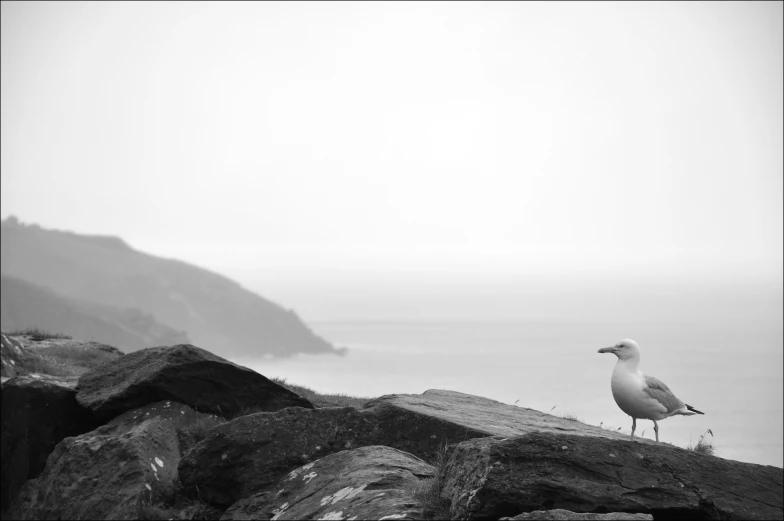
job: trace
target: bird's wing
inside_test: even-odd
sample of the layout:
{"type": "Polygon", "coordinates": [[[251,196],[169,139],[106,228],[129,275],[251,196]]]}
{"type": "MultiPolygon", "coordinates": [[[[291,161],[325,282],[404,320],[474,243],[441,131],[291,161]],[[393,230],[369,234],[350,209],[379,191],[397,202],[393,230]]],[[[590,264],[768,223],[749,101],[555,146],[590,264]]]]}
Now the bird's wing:
{"type": "Polygon", "coordinates": [[[643,391],[666,407],[668,414],[683,408],[686,405],[674,395],[667,385],[656,378],[648,375],[644,375],[645,387],[643,391]]]}

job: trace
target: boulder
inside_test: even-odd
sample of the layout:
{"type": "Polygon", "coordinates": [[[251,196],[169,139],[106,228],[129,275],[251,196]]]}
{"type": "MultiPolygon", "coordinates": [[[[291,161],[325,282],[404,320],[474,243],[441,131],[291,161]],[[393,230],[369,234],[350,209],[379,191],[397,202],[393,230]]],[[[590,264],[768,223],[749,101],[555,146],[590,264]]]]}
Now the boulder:
{"type": "Polygon", "coordinates": [[[577,433],[613,439],[627,439],[623,435],[527,409],[503,404],[489,399],[451,391],[430,390],[420,395],[388,395],[369,402],[360,410],[350,407],[309,410],[292,408],[273,413],[262,413],[241,417],[213,430],[206,440],[185,456],[180,465],[180,477],[187,490],[198,488],[202,498],[211,504],[226,507],[241,499],[265,490],[294,468],[337,451],[371,445],[384,445],[408,452],[427,461],[434,461],[443,444],[496,434],[511,435],[537,431],[577,433]]]}
{"type": "MultiPolygon", "coordinates": [[[[488,398],[447,390],[429,390],[420,395],[387,395],[366,403],[365,408],[373,408],[383,404],[462,427],[466,435],[460,439],[465,439],[483,436],[513,436],[536,432],[546,432],[624,440],[629,439],[627,435],[544,413],[536,410],[505,404],[488,398]]],[[[642,443],[656,444],[649,440],[642,440],[642,443]]]]}
{"type": "MultiPolygon", "coordinates": [[[[113,346],[93,341],[75,340],[68,336],[48,336],[47,334],[25,333],[10,337],[24,350],[34,353],[44,352],[53,348],[64,348],[70,350],[74,350],[85,351],[90,358],[89,352],[99,352],[103,354],[107,361],[111,360],[124,356],[124,352],[113,346]]],[[[81,360],[75,359],[71,361],[75,365],[79,365],[81,360]]]]}
{"type": "Polygon", "coordinates": [[[538,432],[514,437],[491,437],[466,441],[457,445],[444,469],[442,494],[451,501],[450,514],[452,519],[493,519],[539,510],[564,509],[576,512],[622,512],[652,514],[655,520],[679,519],[784,519],[782,495],[784,471],[780,468],[726,460],[663,444],[656,445],[603,438],[538,432]]]}
{"type": "Polygon", "coordinates": [[[76,378],[64,378],[34,374],[12,378],[2,384],[1,390],[2,412],[2,427],[0,467],[0,495],[2,503],[0,511],[5,512],[26,480],[37,477],[43,470],[48,457],[58,443],[68,436],[74,436],[88,431],[97,426],[89,412],[78,404],[75,397],[76,378]]]}
{"type": "Polygon", "coordinates": [[[168,499],[179,484],[177,469],[181,454],[178,432],[209,416],[176,402],[162,401],[127,412],[93,431],[63,440],[52,453],[42,474],[26,483],[9,511],[9,517],[19,519],[138,519],[142,508],[168,499]]]}
{"type": "Polygon", "coordinates": [[[653,521],[653,517],[649,514],[633,514],[622,512],[617,512],[604,514],[590,513],[578,513],[561,509],[555,509],[551,510],[541,510],[520,514],[514,517],[508,517],[502,518],[498,521],[524,521],[531,520],[554,521],[653,521]]]}
{"type": "Polygon", "coordinates": [[[386,446],[369,446],[356,449],[338,452],[317,460],[294,470],[278,483],[268,492],[257,494],[234,504],[222,515],[221,520],[290,519],[304,520],[319,519],[344,520],[369,519],[422,519],[422,507],[413,496],[421,480],[431,479],[435,473],[433,467],[410,454],[386,446]]]}
{"type": "Polygon", "coordinates": [[[225,417],[235,417],[250,411],[274,411],[293,406],[313,408],[312,403],[250,369],[242,367],[202,349],[188,344],[150,348],[128,354],[112,362],[100,365],[80,378],[77,388],[77,399],[80,404],[94,412],[100,419],[107,420],[126,411],[162,400],[172,400],[188,405],[198,411],[216,414],[225,417]]]}

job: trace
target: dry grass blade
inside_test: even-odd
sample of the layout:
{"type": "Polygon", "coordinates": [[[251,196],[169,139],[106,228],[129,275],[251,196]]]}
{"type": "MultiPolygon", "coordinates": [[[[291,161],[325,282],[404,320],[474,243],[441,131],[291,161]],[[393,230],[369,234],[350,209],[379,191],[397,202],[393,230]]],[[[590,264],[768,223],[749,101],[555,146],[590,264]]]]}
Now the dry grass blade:
{"type": "Polygon", "coordinates": [[[705,435],[709,434],[713,437],[713,432],[709,429],[701,435],[696,445],[692,445],[691,441],[687,449],[693,451],[697,453],[711,456],[715,455],[716,447],[712,440],[707,440],[705,435]]]}
{"type": "Polygon", "coordinates": [[[423,517],[427,520],[444,520],[449,519],[450,501],[445,498],[442,494],[445,467],[449,459],[452,448],[445,439],[437,452],[435,460],[431,463],[434,468],[434,477],[429,479],[424,479],[419,481],[407,491],[422,507],[422,511],[423,517]]]}
{"type": "Polygon", "coordinates": [[[322,394],[308,387],[288,383],[285,378],[281,378],[273,377],[271,380],[308,400],[317,407],[351,407],[360,408],[373,398],[367,397],[356,397],[343,394],[322,394]]]}

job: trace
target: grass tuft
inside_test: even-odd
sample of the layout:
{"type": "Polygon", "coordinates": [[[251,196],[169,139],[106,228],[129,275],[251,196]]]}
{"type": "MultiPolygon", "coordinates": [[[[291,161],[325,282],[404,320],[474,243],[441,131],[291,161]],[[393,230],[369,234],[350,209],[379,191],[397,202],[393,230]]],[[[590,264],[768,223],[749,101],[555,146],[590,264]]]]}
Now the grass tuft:
{"type": "Polygon", "coordinates": [[[360,408],[373,398],[367,397],[356,397],[340,393],[336,394],[325,394],[319,393],[311,388],[290,383],[284,378],[273,377],[271,380],[308,400],[317,407],[351,407],[360,408]]]}
{"type": "Polygon", "coordinates": [[[60,333],[53,333],[34,327],[31,328],[22,329],[6,332],[5,334],[9,336],[30,336],[33,341],[40,341],[50,339],[71,339],[71,336],[60,333]]]}
{"type": "Polygon", "coordinates": [[[222,417],[214,415],[200,417],[177,432],[178,437],[181,447],[181,452],[184,454],[194,446],[206,438],[211,430],[227,421],[222,417]]]}
{"type": "Polygon", "coordinates": [[[696,445],[694,445],[690,442],[688,446],[687,445],[687,450],[690,450],[700,454],[712,456],[715,455],[716,447],[713,442],[713,433],[709,428],[706,432],[701,435],[696,445]],[[706,440],[706,435],[711,434],[711,440],[706,440]]]}
{"type": "Polygon", "coordinates": [[[420,480],[406,491],[422,506],[422,514],[425,520],[435,520],[450,519],[450,501],[443,496],[443,491],[445,470],[452,448],[445,439],[437,453],[434,461],[430,462],[434,469],[434,477],[429,479],[420,480]]]}
{"type": "Polygon", "coordinates": [[[181,483],[178,479],[175,483],[165,485],[161,483],[153,484],[149,494],[145,492],[144,498],[138,504],[136,515],[137,519],[148,521],[169,520],[218,520],[224,512],[199,500],[187,497],[181,483]]]}
{"type": "Polygon", "coordinates": [[[161,504],[154,505],[143,502],[139,504],[137,515],[137,519],[145,521],[162,521],[175,519],[176,512],[174,509],[168,508],[161,504]]]}
{"type": "Polygon", "coordinates": [[[557,413],[553,414],[553,410],[557,409],[557,405],[555,405],[549,410],[547,414],[565,419],[571,421],[580,421],[578,417],[576,415],[569,413],[557,413]]]}

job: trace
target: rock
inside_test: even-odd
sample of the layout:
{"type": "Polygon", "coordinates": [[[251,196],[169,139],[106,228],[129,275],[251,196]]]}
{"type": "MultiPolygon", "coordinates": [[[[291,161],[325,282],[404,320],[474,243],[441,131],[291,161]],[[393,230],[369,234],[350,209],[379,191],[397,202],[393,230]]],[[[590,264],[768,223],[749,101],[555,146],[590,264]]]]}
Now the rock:
{"type": "Polygon", "coordinates": [[[502,518],[498,521],[550,520],[555,521],[611,521],[615,520],[622,521],[653,521],[653,516],[648,514],[617,512],[604,514],[590,513],[578,513],[560,509],[555,509],[551,510],[541,510],[520,514],[514,517],[508,517],[502,518]]]}
{"type": "Polygon", "coordinates": [[[273,519],[277,520],[294,519],[308,520],[315,519],[347,520],[364,519],[422,519],[422,507],[412,495],[422,479],[433,478],[434,468],[410,454],[384,446],[368,446],[352,450],[337,452],[296,469],[274,486],[271,492],[258,494],[232,505],[220,519],[227,520],[273,519]]]}
{"type": "MultiPolygon", "coordinates": [[[[106,361],[112,360],[124,356],[124,352],[113,346],[93,341],[89,341],[75,340],[69,337],[56,337],[42,336],[34,334],[22,334],[11,337],[26,351],[34,353],[46,352],[47,349],[54,348],[60,348],[90,352],[90,351],[103,353],[106,357],[106,361]]],[[[80,360],[73,360],[73,365],[79,365],[80,360]]]]}
{"type": "Polygon", "coordinates": [[[0,486],[2,502],[0,509],[4,513],[26,480],[37,477],[43,470],[49,455],[64,438],[86,432],[97,426],[91,414],[76,402],[76,378],[61,378],[36,374],[16,377],[2,383],[2,426],[0,486]]]}
{"type": "MultiPolygon", "coordinates": [[[[369,402],[364,406],[369,408],[381,404],[385,404],[464,427],[466,436],[462,439],[492,435],[513,436],[536,432],[547,432],[625,440],[629,436],[576,421],[562,418],[531,409],[506,404],[482,397],[446,390],[429,390],[420,395],[388,395],[369,402]]],[[[656,443],[644,439],[642,443],[656,443]]]]}
{"type": "Polygon", "coordinates": [[[358,410],[352,407],[325,408],[315,409],[289,408],[273,413],[260,413],[237,418],[211,431],[207,438],[184,457],[180,465],[180,479],[189,492],[198,488],[201,498],[210,503],[226,507],[241,499],[266,490],[294,468],[339,451],[371,445],[384,445],[408,452],[431,462],[445,441],[455,441],[487,434],[395,405],[394,397],[373,401],[371,406],[358,410]]]}
{"type": "Polygon", "coordinates": [[[7,378],[17,376],[17,371],[16,367],[20,360],[24,356],[21,343],[16,339],[3,333],[0,336],[0,377],[7,378]]]}
{"type": "Polygon", "coordinates": [[[464,441],[455,448],[444,470],[442,494],[451,500],[450,514],[453,519],[495,519],[538,510],[565,509],[577,512],[626,512],[651,514],[656,519],[784,519],[782,489],[784,473],[781,468],[725,460],[663,444],[655,445],[610,439],[539,432],[509,438],[493,437],[464,441]]]}
{"type": "MultiPolygon", "coordinates": [[[[123,352],[114,347],[96,342],[75,340],[68,337],[52,337],[47,334],[25,333],[11,336],[3,334],[3,341],[2,362],[4,369],[4,374],[12,372],[15,376],[31,374],[48,374],[56,376],[79,376],[101,363],[111,361],[123,356],[123,352]]],[[[3,382],[7,377],[3,376],[3,382]]]]}
{"type": "Polygon", "coordinates": [[[272,414],[255,414],[236,419],[214,430],[206,440],[183,458],[180,468],[181,480],[187,489],[198,487],[202,498],[209,503],[226,507],[243,498],[265,490],[294,468],[337,451],[369,445],[384,445],[408,452],[427,461],[433,461],[444,442],[454,442],[497,434],[511,435],[537,431],[579,433],[613,439],[627,439],[622,435],[528,409],[506,405],[489,399],[451,391],[430,390],[420,395],[388,395],[369,402],[360,410],[351,407],[310,410],[291,408],[272,414]]]}
{"type": "Polygon", "coordinates": [[[162,400],[173,400],[190,406],[199,411],[230,417],[242,415],[250,409],[254,411],[274,411],[293,406],[313,408],[311,403],[298,395],[247,368],[239,366],[200,348],[187,344],[177,346],[148,348],[128,354],[111,363],[104,364],[81,376],[77,389],[77,399],[80,404],[94,412],[98,417],[107,420],[126,411],[162,400]]]}
{"type": "Polygon", "coordinates": [[[42,474],[26,483],[9,511],[9,517],[20,519],[139,519],[142,505],[155,504],[166,499],[178,485],[177,467],[181,456],[178,431],[208,416],[176,402],[162,401],[124,413],[98,429],[78,436],[64,439],[52,453],[42,474]]]}

